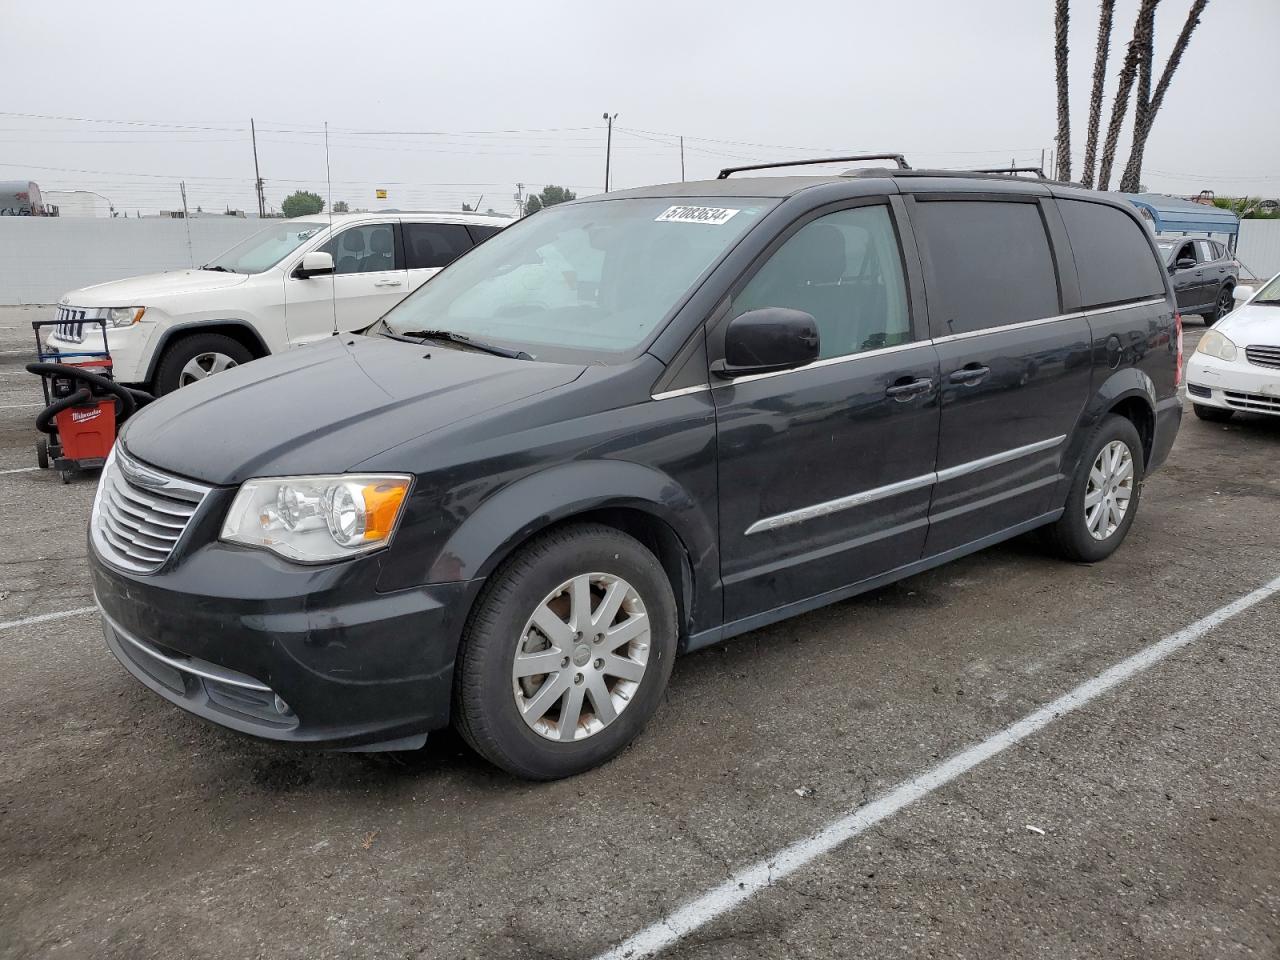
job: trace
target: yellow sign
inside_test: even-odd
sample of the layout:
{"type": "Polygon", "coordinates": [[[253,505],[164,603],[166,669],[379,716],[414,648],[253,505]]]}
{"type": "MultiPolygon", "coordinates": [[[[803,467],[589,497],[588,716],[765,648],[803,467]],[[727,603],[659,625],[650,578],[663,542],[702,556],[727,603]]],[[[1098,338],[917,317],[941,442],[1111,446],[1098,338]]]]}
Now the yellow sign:
{"type": "Polygon", "coordinates": [[[375,190],[376,199],[387,199],[387,190],[385,189],[379,188],[375,190]]]}

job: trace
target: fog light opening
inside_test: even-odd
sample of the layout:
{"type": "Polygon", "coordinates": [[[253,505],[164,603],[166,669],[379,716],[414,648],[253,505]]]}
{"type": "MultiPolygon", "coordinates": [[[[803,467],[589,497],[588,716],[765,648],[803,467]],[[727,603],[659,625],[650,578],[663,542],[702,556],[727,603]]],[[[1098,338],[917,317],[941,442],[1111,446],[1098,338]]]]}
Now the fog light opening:
{"type": "Polygon", "coordinates": [[[293,716],[293,711],[283,699],[276,693],[273,703],[275,709],[280,715],[288,717],[293,716]]]}

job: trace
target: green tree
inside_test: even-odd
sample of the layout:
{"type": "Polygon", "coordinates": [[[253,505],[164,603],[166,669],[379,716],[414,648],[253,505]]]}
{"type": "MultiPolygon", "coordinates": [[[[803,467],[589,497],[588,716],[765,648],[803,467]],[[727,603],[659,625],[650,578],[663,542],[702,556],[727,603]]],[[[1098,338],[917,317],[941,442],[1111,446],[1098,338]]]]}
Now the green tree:
{"type": "Polygon", "coordinates": [[[332,207],[332,213],[345,213],[349,212],[349,206],[347,201],[343,200],[335,201],[332,207]]]}
{"type": "Polygon", "coordinates": [[[554,185],[547,185],[537,194],[531,194],[527,199],[525,205],[525,214],[531,214],[543,208],[576,199],[576,193],[563,187],[554,185]]]}
{"type": "Polygon", "coordinates": [[[281,204],[281,209],[285,217],[290,218],[318,214],[323,210],[324,202],[320,196],[313,192],[299,190],[284,199],[281,204]]]}

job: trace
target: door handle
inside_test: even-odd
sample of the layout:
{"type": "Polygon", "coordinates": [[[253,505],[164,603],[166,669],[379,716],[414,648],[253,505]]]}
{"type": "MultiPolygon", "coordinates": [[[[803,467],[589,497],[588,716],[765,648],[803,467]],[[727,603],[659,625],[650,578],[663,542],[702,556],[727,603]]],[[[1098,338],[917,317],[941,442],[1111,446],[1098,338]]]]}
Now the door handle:
{"type": "Polygon", "coordinates": [[[403,280],[395,279],[390,279],[386,280],[379,280],[374,282],[374,287],[394,287],[402,285],[403,280]]]}
{"type": "Polygon", "coordinates": [[[904,378],[886,389],[886,396],[898,401],[903,402],[930,391],[933,386],[933,380],[925,378],[910,380],[904,378]]]}
{"type": "Polygon", "coordinates": [[[968,365],[950,373],[948,378],[951,383],[967,385],[975,385],[987,376],[990,372],[990,367],[978,365],[968,365]]]}

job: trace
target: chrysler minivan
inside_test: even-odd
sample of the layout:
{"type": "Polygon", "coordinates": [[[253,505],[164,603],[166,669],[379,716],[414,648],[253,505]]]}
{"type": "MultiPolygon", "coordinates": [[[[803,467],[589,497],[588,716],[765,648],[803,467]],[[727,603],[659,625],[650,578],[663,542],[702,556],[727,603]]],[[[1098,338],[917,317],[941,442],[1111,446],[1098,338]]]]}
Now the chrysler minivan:
{"type": "Polygon", "coordinates": [[[1180,422],[1181,320],[1155,243],[1131,207],[1108,196],[1054,183],[910,169],[898,164],[829,176],[731,177],[613,192],[542,210],[461,257],[362,333],[337,335],[194,384],[149,406],[127,423],[101,479],[89,526],[92,579],[109,647],[128,671],[163,698],[209,721],[268,740],[344,749],[410,749],[450,723],[487,759],[522,778],[549,779],[584,771],[621,751],[654,715],[677,656],[933,567],[1032,530],[1069,560],[1099,562],[1117,549],[1136,520],[1144,478],[1166,459],[1180,422]]]}

